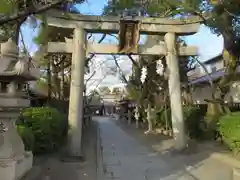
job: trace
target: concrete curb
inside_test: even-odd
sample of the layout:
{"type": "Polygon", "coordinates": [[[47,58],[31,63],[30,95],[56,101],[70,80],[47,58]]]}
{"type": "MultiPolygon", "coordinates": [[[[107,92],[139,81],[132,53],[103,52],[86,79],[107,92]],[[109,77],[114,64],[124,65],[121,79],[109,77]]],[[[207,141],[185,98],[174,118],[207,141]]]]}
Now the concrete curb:
{"type": "Polygon", "coordinates": [[[100,130],[98,122],[97,123],[97,180],[104,180],[104,173],[103,162],[102,147],[102,142],[100,134],[100,130]]]}
{"type": "Polygon", "coordinates": [[[233,158],[235,157],[228,154],[215,152],[211,154],[210,157],[218,160],[222,161],[222,162],[234,167],[235,168],[240,168],[240,161],[236,159],[233,158]]]}

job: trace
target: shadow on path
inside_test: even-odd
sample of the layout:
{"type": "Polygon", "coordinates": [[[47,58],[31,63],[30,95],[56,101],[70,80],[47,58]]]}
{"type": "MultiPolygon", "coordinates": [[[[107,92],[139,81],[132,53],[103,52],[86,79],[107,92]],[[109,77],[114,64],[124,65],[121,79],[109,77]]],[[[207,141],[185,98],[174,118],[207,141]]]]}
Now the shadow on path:
{"type": "Polygon", "coordinates": [[[159,135],[146,135],[143,133],[143,129],[136,129],[134,125],[129,125],[125,122],[115,120],[110,118],[98,117],[97,119],[101,132],[103,152],[103,158],[107,179],[116,178],[124,179],[131,178],[131,180],[139,179],[137,180],[151,180],[232,180],[231,176],[232,174],[232,168],[223,163],[209,157],[213,152],[220,151],[225,151],[220,148],[205,144],[194,146],[195,148],[190,151],[186,151],[182,153],[177,153],[173,148],[173,141],[166,137],[159,135]]]}

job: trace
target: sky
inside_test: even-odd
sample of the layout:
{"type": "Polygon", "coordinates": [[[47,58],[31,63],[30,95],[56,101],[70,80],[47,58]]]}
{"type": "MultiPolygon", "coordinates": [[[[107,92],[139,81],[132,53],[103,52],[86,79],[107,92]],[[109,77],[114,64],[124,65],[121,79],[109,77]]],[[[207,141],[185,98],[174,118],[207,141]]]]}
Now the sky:
{"type": "MultiPolygon", "coordinates": [[[[220,54],[222,52],[223,44],[223,38],[212,33],[210,29],[202,25],[197,33],[193,35],[185,37],[185,42],[186,41],[188,45],[194,45],[198,47],[199,57],[201,61],[205,61],[220,54]]],[[[94,69],[98,69],[93,77],[87,84],[88,91],[95,88],[97,86],[122,86],[121,82],[119,79],[118,73],[108,73],[113,71],[115,65],[113,60],[109,60],[109,56],[100,55],[95,57],[92,65],[91,66],[90,71],[94,72],[94,69]]],[[[107,3],[107,0],[88,0],[84,3],[76,6],[82,14],[93,15],[101,15],[104,7],[107,3]]],[[[29,24],[24,25],[26,26],[22,26],[23,38],[28,49],[32,54],[37,50],[37,46],[33,43],[32,38],[37,34],[37,28],[29,27],[29,24]]],[[[121,57],[119,64],[124,73],[128,75],[131,73],[131,62],[127,58],[121,57]]],[[[116,43],[115,38],[107,36],[103,43],[116,43]]],[[[102,36],[96,35],[91,41],[96,41],[102,36]]],[[[91,73],[85,77],[87,80],[91,73]]]]}

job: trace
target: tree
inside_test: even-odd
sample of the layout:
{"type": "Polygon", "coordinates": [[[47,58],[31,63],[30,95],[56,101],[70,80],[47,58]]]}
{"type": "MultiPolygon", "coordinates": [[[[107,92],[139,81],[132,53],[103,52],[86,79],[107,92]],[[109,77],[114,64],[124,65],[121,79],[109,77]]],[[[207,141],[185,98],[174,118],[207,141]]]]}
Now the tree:
{"type": "Polygon", "coordinates": [[[214,33],[218,34],[223,36],[224,42],[224,48],[223,53],[225,68],[225,74],[220,80],[217,84],[214,84],[215,88],[212,99],[208,100],[209,106],[215,106],[216,112],[212,112],[212,114],[218,114],[219,112],[223,113],[228,111],[224,106],[224,96],[229,92],[231,83],[230,83],[234,78],[236,74],[236,69],[238,65],[238,61],[240,54],[240,30],[239,26],[240,20],[239,16],[240,14],[240,1],[236,0],[191,0],[183,1],[175,0],[163,1],[159,4],[159,0],[144,1],[144,4],[141,4],[142,9],[137,3],[136,5],[135,0],[120,0],[116,1],[113,1],[113,3],[108,3],[105,9],[105,14],[117,14],[126,9],[130,10],[141,11],[141,15],[145,15],[158,17],[181,16],[185,17],[191,15],[196,15],[201,18],[200,22],[201,22],[212,29],[214,33]]]}
{"type": "Polygon", "coordinates": [[[1,0],[0,5],[1,6],[0,11],[1,14],[0,19],[0,25],[3,25],[10,22],[14,21],[18,21],[22,19],[26,19],[27,17],[32,15],[34,14],[38,14],[46,11],[52,8],[56,7],[60,7],[63,9],[67,7],[66,5],[77,3],[81,3],[85,0],[77,0],[73,1],[69,0],[10,0],[1,0]]]}
{"type": "MultiPolygon", "coordinates": [[[[44,77],[48,83],[48,100],[51,100],[52,96],[60,98],[69,97],[69,93],[71,74],[71,55],[64,54],[60,53],[47,54],[46,46],[49,41],[65,41],[71,38],[73,31],[70,29],[59,28],[49,27],[47,24],[47,15],[43,13],[37,16],[38,20],[40,22],[38,35],[34,39],[35,43],[40,46],[39,51],[41,64],[41,68],[47,72],[44,77]],[[64,92],[66,92],[64,96],[64,92]]],[[[54,6],[54,8],[65,12],[76,13],[81,14],[78,10],[72,8],[73,3],[63,3],[57,6],[54,6]]],[[[94,56],[94,54],[90,54],[86,59],[85,69],[89,69],[88,65],[91,60],[94,56]]],[[[102,42],[106,35],[103,35],[101,39],[97,42],[99,43],[102,42]]],[[[81,1],[74,1],[77,2],[83,2],[81,1]]],[[[36,19],[34,17],[35,21],[36,24],[36,19]]],[[[87,80],[85,83],[89,82],[87,80]]],[[[88,73],[90,72],[85,72],[88,73]]]]}
{"type": "MultiPolygon", "coordinates": [[[[169,103],[168,80],[167,82],[168,76],[166,66],[166,61],[164,56],[154,56],[141,56],[137,61],[130,57],[133,63],[133,72],[128,83],[127,84],[127,88],[129,96],[136,101],[141,113],[141,117],[147,120],[149,127],[147,133],[152,132],[154,127],[155,121],[155,117],[156,113],[162,111],[163,109],[168,110],[165,108],[169,107],[169,103]],[[143,72],[144,67],[146,69],[147,73],[144,81],[142,80],[143,72]],[[163,72],[159,72],[159,63],[161,63],[163,67],[163,72]]],[[[188,98],[190,95],[189,87],[187,86],[188,82],[187,72],[189,71],[191,66],[190,59],[191,58],[181,57],[179,61],[180,65],[180,72],[181,76],[182,88],[186,95],[184,99],[186,103],[191,103],[188,98]]],[[[154,44],[159,44],[164,38],[160,36],[149,36],[145,44],[146,47],[150,47],[154,44]]],[[[182,45],[186,45],[182,39],[178,39],[178,43],[182,45]]],[[[165,128],[168,129],[168,127],[165,128]]]]}
{"type": "MultiPolygon", "coordinates": [[[[47,85],[48,97],[48,101],[50,101],[52,97],[60,99],[64,99],[69,96],[70,79],[71,72],[70,74],[71,68],[71,55],[67,54],[55,53],[51,54],[47,54],[46,44],[50,41],[55,40],[55,38],[63,39],[63,37],[68,37],[73,33],[70,31],[64,31],[62,28],[59,34],[55,32],[60,30],[57,28],[49,27],[47,23],[47,15],[43,13],[44,14],[38,15],[36,19],[36,17],[31,17],[32,20],[31,24],[37,27],[37,21],[41,21],[40,22],[38,34],[35,38],[34,36],[34,41],[39,47],[39,51],[35,54],[38,54],[38,61],[40,64],[40,68],[45,71],[42,78],[38,80],[38,83],[43,83],[47,82],[48,86],[47,85]],[[56,38],[55,34],[58,34],[56,38]]],[[[57,4],[53,7],[59,10],[67,12],[71,12],[71,4],[69,5],[65,0],[65,3],[57,4]]]]}
{"type": "MultiPolygon", "coordinates": [[[[5,41],[11,37],[18,45],[19,39],[19,32],[21,35],[21,26],[29,17],[30,19],[29,23],[34,27],[37,27],[40,20],[40,27],[39,34],[34,39],[35,43],[40,47],[37,53],[40,57],[36,58],[39,60],[42,70],[46,70],[42,77],[37,84],[44,84],[40,87],[46,87],[46,81],[48,85],[48,99],[51,99],[52,95],[59,98],[69,97],[69,79],[68,77],[70,68],[71,62],[71,58],[68,58],[66,55],[56,54],[50,57],[46,55],[44,47],[47,43],[53,36],[51,35],[52,29],[47,26],[46,17],[47,16],[43,12],[52,8],[73,13],[80,13],[76,9],[72,8],[75,3],[80,3],[84,1],[78,0],[74,1],[60,0],[11,0],[13,1],[6,0],[2,0],[0,3],[1,4],[0,13],[1,13],[0,20],[0,28],[1,30],[0,41],[5,41]],[[35,16],[32,16],[37,13],[43,13],[35,16]],[[59,61],[61,58],[61,62],[59,61]],[[49,59],[52,58],[52,60],[49,59]]],[[[24,52],[30,56],[25,47],[24,47],[24,52]]],[[[25,46],[25,43],[23,42],[24,46],[25,46]]]]}
{"type": "MultiPolygon", "coordinates": [[[[36,24],[37,20],[35,15],[38,14],[43,13],[48,10],[52,8],[54,8],[70,12],[75,13],[77,12],[76,8],[72,8],[74,4],[79,3],[81,3],[85,0],[77,0],[73,1],[69,0],[1,0],[0,5],[0,29],[1,33],[0,34],[0,42],[3,42],[11,38],[17,43],[18,43],[19,37],[19,33],[21,25],[29,18],[31,19],[31,24],[32,22],[33,26],[37,26],[36,24]]],[[[40,18],[41,20],[41,15],[40,18]]]]}

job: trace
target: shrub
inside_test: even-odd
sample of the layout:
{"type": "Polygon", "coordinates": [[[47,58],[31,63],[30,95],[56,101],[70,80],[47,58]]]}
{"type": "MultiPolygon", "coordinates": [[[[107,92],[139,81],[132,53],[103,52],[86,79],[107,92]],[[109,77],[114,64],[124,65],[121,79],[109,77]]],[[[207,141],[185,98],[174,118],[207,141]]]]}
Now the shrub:
{"type": "Polygon", "coordinates": [[[156,122],[157,126],[160,126],[165,128],[167,125],[169,130],[170,129],[172,128],[171,115],[171,110],[169,107],[168,109],[164,110],[166,109],[162,109],[158,112],[157,113],[157,120],[156,122]],[[165,118],[165,117],[167,113],[167,122],[165,118]]]}
{"type": "MultiPolygon", "coordinates": [[[[185,123],[185,126],[186,132],[190,138],[198,139],[202,138],[204,133],[203,132],[202,123],[203,125],[203,119],[205,112],[202,111],[199,107],[195,106],[187,106],[183,107],[183,115],[185,123]]],[[[166,127],[166,123],[167,123],[168,123],[168,127],[171,128],[172,128],[171,114],[171,110],[169,107],[166,113],[164,109],[157,114],[157,123],[161,126],[166,127]],[[165,112],[166,114],[167,113],[168,118],[167,122],[166,122],[165,118],[165,112]]]]}
{"type": "Polygon", "coordinates": [[[239,132],[240,126],[240,112],[234,112],[221,117],[219,120],[219,131],[225,144],[235,153],[239,153],[240,151],[240,130],[239,132]]]}
{"type": "Polygon", "coordinates": [[[195,106],[185,106],[183,109],[184,118],[185,122],[185,128],[187,133],[189,137],[195,139],[199,139],[203,138],[204,133],[203,129],[203,125],[204,121],[203,122],[204,113],[199,107],[195,106]]]}
{"type": "Polygon", "coordinates": [[[221,116],[220,114],[218,115],[206,115],[204,118],[204,126],[205,124],[204,131],[205,137],[208,139],[215,139],[217,138],[218,130],[219,120],[221,116]]]}
{"type": "Polygon", "coordinates": [[[24,144],[26,152],[27,151],[32,151],[34,147],[34,142],[35,140],[34,135],[31,129],[21,125],[17,125],[17,127],[16,125],[17,131],[21,138],[24,144]]]}
{"type": "Polygon", "coordinates": [[[67,126],[67,121],[63,114],[61,113],[57,110],[53,108],[49,107],[37,107],[33,108],[29,108],[25,109],[21,116],[21,117],[17,123],[23,126],[30,128],[33,132],[35,138],[35,142],[33,152],[35,154],[39,154],[52,152],[58,149],[63,143],[67,135],[68,125],[67,126]]]}

